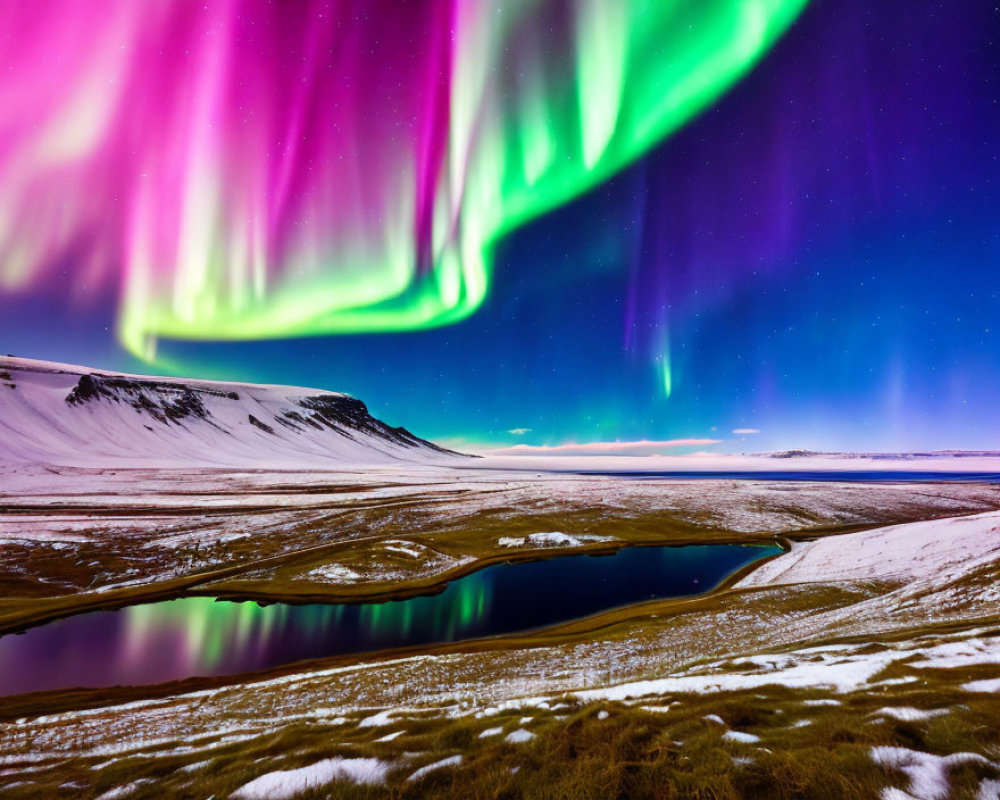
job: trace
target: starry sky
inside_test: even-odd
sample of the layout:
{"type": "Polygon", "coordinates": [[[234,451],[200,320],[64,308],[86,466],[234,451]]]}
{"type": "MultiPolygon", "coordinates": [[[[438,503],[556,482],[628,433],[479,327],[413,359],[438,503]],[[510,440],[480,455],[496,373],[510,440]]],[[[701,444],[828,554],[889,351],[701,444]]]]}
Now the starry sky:
{"type": "Polygon", "coordinates": [[[718,440],[679,448],[731,452],[794,448],[862,451],[998,447],[1000,203],[1000,12],[988,3],[834,0],[705,3],[682,20],[611,12],[600,1],[507,3],[508,15],[469,19],[468,3],[402,3],[358,22],[348,2],[272,4],[231,0],[211,6],[218,16],[133,20],[125,3],[93,37],[79,36],[89,17],[84,4],[67,2],[58,21],[6,6],[0,50],[21,74],[0,108],[0,351],[115,369],[313,386],[351,392],[390,423],[457,445],[540,445],[623,440],[718,440]],[[147,109],[115,110],[152,76],[165,86],[147,109]],[[256,155],[271,155],[293,125],[302,147],[256,171],[256,155]],[[76,90],[67,95],[50,73],[80,66],[76,90]],[[38,132],[54,119],[73,123],[55,145],[38,132]],[[53,66],[44,57],[58,33],[68,59],[53,66]],[[307,60],[334,51],[355,56],[321,68],[307,60]],[[336,158],[357,151],[350,184],[336,158]],[[359,94],[389,110],[372,122],[359,94]],[[658,93],[689,92],[668,108],[657,106],[658,93]],[[248,222],[265,215],[266,242],[248,222]],[[457,179],[456,138],[467,145],[457,179]],[[712,64],[711,81],[691,81],[712,64]],[[748,19],[760,28],[747,44],[748,19]],[[200,69],[178,67],[190,55],[200,69]]]}

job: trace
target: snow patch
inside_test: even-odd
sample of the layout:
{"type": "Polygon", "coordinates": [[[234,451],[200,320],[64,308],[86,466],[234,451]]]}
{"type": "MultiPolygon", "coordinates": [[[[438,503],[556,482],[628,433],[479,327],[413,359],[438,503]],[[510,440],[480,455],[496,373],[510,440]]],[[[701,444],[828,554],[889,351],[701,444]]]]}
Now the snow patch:
{"type": "Polygon", "coordinates": [[[341,564],[328,564],[313,569],[304,574],[306,577],[327,583],[351,583],[365,579],[363,575],[341,564]]]}
{"type": "Polygon", "coordinates": [[[761,741],[760,737],[749,733],[731,730],[724,733],[722,738],[728,741],[732,741],[742,743],[755,743],[761,741]]]}
{"type": "Polygon", "coordinates": [[[373,758],[345,759],[336,756],[298,769],[271,772],[261,776],[239,788],[229,797],[233,800],[285,800],[303,792],[337,781],[348,781],[356,784],[377,785],[384,783],[390,764],[373,758]]]}
{"type": "Polygon", "coordinates": [[[675,676],[659,679],[632,682],[609,687],[575,692],[580,701],[617,701],[675,692],[682,693],[705,693],[759,688],[772,685],[794,688],[822,687],[844,693],[863,687],[890,663],[906,657],[902,654],[890,653],[834,661],[825,659],[821,661],[804,660],[784,669],[745,673],[715,672],[675,676]]]}
{"type": "Polygon", "coordinates": [[[579,534],[572,535],[561,532],[542,532],[530,534],[524,537],[500,537],[497,541],[498,546],[506,548],[531,547],[572,547],[594,542],[611,541],[611,537],[579,534]]]}
{"type": "Polygon", "coordinates": [[[940,709],[926,710],[909,707],[884,707],[872,713],[872,716],[879,717],[887,717],[906,722],[921,721],[948,714],[950,712],[946,709],[940,709]]]}
{"type": "Polygon", "coordinates": [[[892,800],[909,796],[918,800],[945,800],[949,794],[950,788],[948,773],[951,768],[969,763],[992,765],[991,761],[980,755],[966,752],[942,756],[896,747],[877,747],[872,749],[872,758],[878,765],[903,772],[910,781],[905,794],[896,789],[888,789],[883,792],[883,800],[892,800]]]}
{"type": "Polygon", "coordinates": [[[967,667],[988,664],[1000,664],[1000,650],[994,642],[978,638],[969,639],[941,644],[929,649],[923,653],[923,657],[910,665],[916,668],[929,668],[934,669],[967,667]]]}
{"type": "Polygon", "coordinates": [[[117,800],[128,796],[133,793],[143,785],[152,782],[150,779],[140,779],[124,785],[110,789],[97,797],[96,800],[117,800]]]}
{"type": "Polygon", "coordinates": [[[358,723],[358,727],[377,727],[391,724],[393,721],[392,717],[397,713],[397,709],[387,709],[363,719],[358,723]]]}
{"type": "Polygon", "coordinates": [[[981,693],[995,693],[1000,692],[1000,678],[995,679],[988,679],[969,682],[962,685],[961,688],[966,691],[981,693]]]}
{"type": "Polygon", "coordinates": [[[408,782],[414,782],[420,780],[429,773],[445,767],[450,767],[460,765],[463,759],[462,755],[455,755],[441,760],[425,766],[418,769],[407,778],[408,782]]]}

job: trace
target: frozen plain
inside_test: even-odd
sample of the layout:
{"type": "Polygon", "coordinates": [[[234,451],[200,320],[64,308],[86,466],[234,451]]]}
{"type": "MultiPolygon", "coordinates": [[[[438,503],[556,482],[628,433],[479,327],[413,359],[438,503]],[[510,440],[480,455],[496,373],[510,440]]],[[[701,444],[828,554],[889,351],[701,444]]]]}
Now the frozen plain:
{"type": "MultiPolygon", "coordinates": [[[[641,461],[645,472],[684,470],[685,459],[461,458],[365,421],[347,437],[320,421],[315,428],[297,400],[315,391],[207,385],[204,416],[166,411],[194,407],[187,390],[113,386],[119,397],[100,396],[79,407],[66,402],[84,371],[9,359],[0,369],[0,425],[8,426],[0,476],[0,545],[4,550],[0,620],[10,628],[109,602],[135,603],[163,591],[284,598],[373,599],[429,586],[512,553],[504,539],[525,539],[527,557],[635,544],[729,541],[787,542],[791,550],[709,596],[640,605],[524,636],[430,648],[426,652],[339,660],[205,684],[7,698],[0,703],[3,796],[254,796],[259,787],[273,787],[272,797],[365,791],[447,793],[488,780],[512,797],[529,790],[543,753],[576,730],[640,721],[658,743],[652,768],[684,772],[686,760],[719,757],[735,795],[760,770],[774,772],[775,752],[799,754],[823,741],[820,729],[841,730],[843,758],[863,754],[874,790],[884,797],[994,796],[1000,776],[997,730],[983,732],[983,720],[1000,719],[996,696],[1000,666],[1000,523],[998,486],[987,482],[863,482],[648,478],[609,475],[641,461]],[[248,416],[282,434],[265,457],[258,455],[270,434],[248,416]],[[301,430],[270,423],[290,411],[306,421],[285,417],[301,430]],[[88,415],[85,424],[66,423],[67,408],[88,415]],[[941,730],[979,730],[952,743],[941,730]],[[40,412],[54,423],[48,430],[31,416],[40,412]],[[213,436],[208,464],[199,443],[213,436]]],[[[805,456],[782,460],[781,468],[1000,472],[1000,460],[990,455],[941,454],[918,457],[805,456]]],[[[774,462],[765,457],[700,458],[696,470],[767,470],[774,462]]]]}

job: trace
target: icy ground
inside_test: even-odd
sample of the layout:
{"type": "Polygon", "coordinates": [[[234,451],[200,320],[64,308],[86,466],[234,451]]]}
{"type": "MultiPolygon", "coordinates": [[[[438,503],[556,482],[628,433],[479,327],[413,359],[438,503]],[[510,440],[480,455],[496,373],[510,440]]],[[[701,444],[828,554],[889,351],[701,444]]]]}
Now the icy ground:
{"type": "Polygon", "coordinates": [[[773,541],[776,535],[795,537],[860,526],[987,511],[1000,507],[1000,487],[984,484],[882,484],[646,479],[424,466],[373,467],[363,470],[270,471],[109,469],[0,465],[0,587],[0,616],[25,610],[24,600],[86,603],[90,597],[126,592],[128,598],[163,587],[214,587],[217,592],[309,594],[377,593],[388,584],[428,580],[471,568],[479,558],[501,558],[510,551],[597,548],[620,544],[728,540],[773,541]]]}
{"type": "MultiPolygon", "coordinates": [[[[648,613],[566,639],[504,648],[476,648],[301,671],[266,679],[118,705],[23,718],[0,725],[0,764],[11,775],[42,775],[70,759],[90,759],[106,767],[126,758],[142,761],[181,757],[203,761],[219,750],[302,725],[350,729],[383,728],[416,719],[483,719],[484,739],[495,735],[488,722],[503,713],[554,714],[562,703],[617,702],[667,711],[682,696],[783,687],[789,690],[832,693],[814,706],[839,705],[839,697],[861,692],[869,695],[955,672],[954,689],[970,696],[995,691],[996,679],[967,680],[968,669],[1000,673],[1000,633],[992,623],[1000,614],[1000,595],[997,591],[1000,511],[966,517],[897,525],[796,544],[793,553],[770,562],[721,595],[664,605],[664,613],[648,613]],[[831,557],[838,544],[849,558],[831,557]]],[[[872,758],[888,767],[942,771],[930,756],[878,750],[872,758]]],[[[871,716],[916,722],[950,712],[884,705],[871,716]]],[[[735,730],[727,741],[750,748],[758,735],[735,730]]],[[[522,726],[508,729],[507,742],[526,740],[522,726]]],[[[339,761],[321,770],[340,770],[339,761]]]]}
{"type": "MultiPolygon", "coordinates": [[[[0,700],[0,796],[159,797],[208,775],[223,782],[226,797],[289,796],[340,781],[362,783],[371,791],[431,781],[472,768],[471,753],[434,744],[434,726],[466,724],[465,747],[532,748],[576,714],[611,723],[618,708],[672,718],[683,707],[697,707],[698,725],[714,730],[735,766],[749,768],[776,746],[768,729],[748,729],[721,699],[741,692],[792,718],[784,729],[808,738],[839,709],[855,709],[867,727],[947,725],[968,717],[976,728],[1000,685],[1000,489],[989,483],[877,483],[651,478],[605,475],[638,462],[633,459],[459,458],[374,419],[350,397],[307,390],[116,376],[77,368],[0,360],[0,628],[107,602],[136,602],[154,590],[360,599],[402,587],[426,587],[484,563],[537,553],[546,556],[626,544],[788,541],[792,550],[711,596],[646,604],[519,638],[427,650],[415,655],[297,666],[226,683],[0,700]]],[[[865,758],[886,775],[885,799],[949,796],[954,780],[965,780],[984,798],[1000,790],[1000,744],[930,752],[897,742],[870,748],[865,758]]],[[[879,456],[774,454],[761,457],[684,463],[694,468],[854,468],[1000,471],[996,455],[917,454],[890,462],[879,456]]],[[[646,470],[674,463],[640,460],[646,470]]]]}

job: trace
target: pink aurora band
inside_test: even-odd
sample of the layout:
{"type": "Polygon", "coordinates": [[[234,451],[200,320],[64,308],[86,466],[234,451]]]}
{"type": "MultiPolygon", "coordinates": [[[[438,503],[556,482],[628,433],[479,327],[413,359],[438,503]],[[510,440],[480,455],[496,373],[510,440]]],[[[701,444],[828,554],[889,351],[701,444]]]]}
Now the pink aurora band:
{"type": "Polygon", "coordinates": [[[665,3],[643,0],[431,0],[405,3],[368,0],[52,0],[0,3],[3,92],[0,96],[0,291],[118,292],[120,341],[133,353],[154,360],[157,338],[233,339],[415,329],[460,320],[481,304],[492,279],[490,247],[511,228],[576,196],[633,160],[714,100],[759,59],[799,13],[806,0],[694,0],[665,3]]]}

